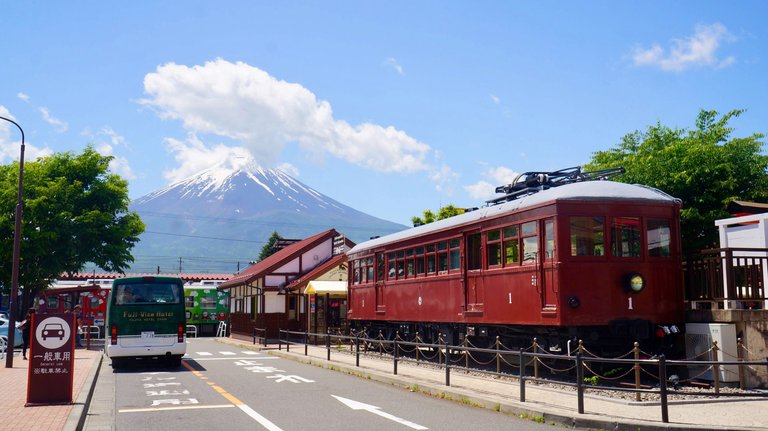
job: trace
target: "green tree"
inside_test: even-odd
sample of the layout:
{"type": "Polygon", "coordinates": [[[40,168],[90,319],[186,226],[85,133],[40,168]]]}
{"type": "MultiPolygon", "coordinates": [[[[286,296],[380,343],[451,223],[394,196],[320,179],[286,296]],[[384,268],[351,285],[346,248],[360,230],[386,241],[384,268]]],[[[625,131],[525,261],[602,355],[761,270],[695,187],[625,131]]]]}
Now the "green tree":
{"type": "Polygon", "coordinates": [[[411,220],[414,226],[417,226],[430,223],[464,213],[466,209],[457,207],[452,204],[440,208],[436,216],[430,209],[424,210],[422,216],[413,216],[411,220]]]}
{"type": "Polygon", "coordinates": [[[284,239],[277,231],[273,231],[266,244],[262,248],[259,256],[257,261],[261,261],[273,254],[277,251],[276,245],[279,240],[284,239]]]}
{"type": "Polygon", "coordinates": [[[740,138],[731,138],[733,128],[728,126],[730,120],[742,114],[745,110],[733,110],[721,116],[715,111],[700,110],[693,130],[669,128],[658,123],[644,131],[636,131],[626,135],[618,146],[609,150],[594,153],[586,169],[596,169],[620,166],[626,167],[626,173],[617,177],[618,181],[648,185],[682,200],[681,227],[685,252],[693,251],[717,245],[717,231],[714,225],[716,219],[728,217],[726,206],[731,200],[764,201],[768,196],[768,156],[762,153],[764,134],[755,134],[740,138]]]}
{"type": "MultiPolygon", "coordinates": [[[[106,271],[124,272],[134,260],[130,252],[146,227],[137,214],[129,211],[128,183],[118,175],[109,172],[108,166],[113,157],[100,155],[89,146],[81,154],[59,153],[25,164],[21,251],[20,255],[19,284],[23,289],[22,307],[28,308],[34,296],[62,274],[81,271],[86,263],[92,262],[106,271]]],[[[12,252],[18,184],[18,162],[0,167],[0,214],[6,214],[0,221],[0,280],[6,293],[10,289],[12,252]]]]}

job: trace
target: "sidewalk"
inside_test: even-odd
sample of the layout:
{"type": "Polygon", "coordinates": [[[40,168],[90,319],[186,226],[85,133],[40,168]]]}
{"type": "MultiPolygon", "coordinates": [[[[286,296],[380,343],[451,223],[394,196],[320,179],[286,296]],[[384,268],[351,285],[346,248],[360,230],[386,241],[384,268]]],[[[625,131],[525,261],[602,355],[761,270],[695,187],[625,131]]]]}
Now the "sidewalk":
{"type": "Polygon", "coordinates": [[[304,345],[292,345],[288,353],[285,344],[280,352],[275,344],[264,348],[246,341],[217,338],[221,343],[234,344],[246,348],[268,350],[270,354],[322,367],[422,393],[533,420],[542,418],[545,422],[586,429],[623,430],[768,430],[768,399],[725,397],[712,399],[690,398],[683,401],[670,401],[668,406],[669,424],[662,421],[660,403],[652,401],[637,402],[586,394],[584,402],[584,414],[579,414],[576,392],[541,387],[529,382],[525,388],[526,402],[520,402],[520,387],[516,382],[502,381],[491,376],[473,376],[459,370],[451,370],[449,387],[445,385],[445,369],[406,362],[398,363],[398,375],[393,375],[393,360],[361,356],[360,367],[355,367],[355,355],[331,350],[331,362],[327,361],[327,351],[323,346],[308,346],[308,355],[304,356],[304,345]]]}
{"type": "Polygon", "coordinates": [[[0,366],[0,397],[3,401],[0,410],[0,428],[4,431],[25,431],[29,430],[38,431],[76,430],[81,419],[85,417],[88,395],[95,381],[96,372],[101,364],[102,355],[100,350],[93,350],[96,346],[92,345],[92,350],[80,349],[75,350],[74,374],[73,383],[73,397],[74,403],[70,405],[58,405],[25,407],[27,396],[28,367],[29,361],[22,358],[20,350],[16,352],[13,362],[13,368],[5,368],[5,357],[0,366]]]}

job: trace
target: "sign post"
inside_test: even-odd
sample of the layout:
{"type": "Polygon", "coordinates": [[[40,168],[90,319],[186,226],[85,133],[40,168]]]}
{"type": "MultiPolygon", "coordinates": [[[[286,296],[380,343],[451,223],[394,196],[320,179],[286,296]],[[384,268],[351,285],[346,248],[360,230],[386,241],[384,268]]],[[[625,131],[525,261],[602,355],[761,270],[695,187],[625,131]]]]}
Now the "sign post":
{"type": "Polygon", "coordinates": [[[73,400],[74,357],[75,345],[75,315],[71,313],[62,314],[33,314],[30,335],[30,361],[28,371],[27,399],[26,406],[58,404],[71,404],[73,400]]]}

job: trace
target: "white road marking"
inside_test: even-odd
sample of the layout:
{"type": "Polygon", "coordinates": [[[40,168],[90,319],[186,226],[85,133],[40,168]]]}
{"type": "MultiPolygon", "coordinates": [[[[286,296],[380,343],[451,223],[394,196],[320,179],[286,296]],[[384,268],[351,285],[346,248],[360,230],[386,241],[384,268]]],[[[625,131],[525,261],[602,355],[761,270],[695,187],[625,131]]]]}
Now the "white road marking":
{"type": "Polygon", "coordinates": [[[117,411],[120,413],[127,413],[146,412],[161,411],[176,410],[199,409],[207,409],[228,408],[232,408],[236,406],[229,404],[224,404],[222,405],[192,405],[188,406],[168,407],[145,408],[125,409],[121,409],[117,411]]]}
{"type": "Polygon", "coordinates": [[[379,407],[348,399],[332,395],[330,395],[354,410],[364,410],[382,417],[388,419],[417,430],[427,430],[428,428],[420,425],[395,416],[385,412],[381,411],[379,407]]]}
{"type": "Polygon", "coordinates": [[[232,356],[236,355],[236,353],[229,351],[220,351],[219,353],[226,356],[232,356]]]}
{"type": "Polygon", "coordinates": [[[261,415],[250,407],[244,404],[239,404],[236,406],[258,422],[265,428],[271,431],[282,431],[282,429],[261,415]]]}
{"type": "Polygon", "coordinates": [[[206,352],[200,351],[202,352],[196,352],[197,355],[204,356],[211,356],[214,354],[210,352],[206,352]]]}
{"type": "MultiPolygon", "coordinates": [[[[197,358],[193,361],[206,361],[225,360],[229,361],[238,360],[252,360],[252,357],[212,357],[208,358],[197,358]]],[[[259,361],[266,360],[271,360],[280,359],[277,357],[266,356],[258,358],[259,361]]]]}

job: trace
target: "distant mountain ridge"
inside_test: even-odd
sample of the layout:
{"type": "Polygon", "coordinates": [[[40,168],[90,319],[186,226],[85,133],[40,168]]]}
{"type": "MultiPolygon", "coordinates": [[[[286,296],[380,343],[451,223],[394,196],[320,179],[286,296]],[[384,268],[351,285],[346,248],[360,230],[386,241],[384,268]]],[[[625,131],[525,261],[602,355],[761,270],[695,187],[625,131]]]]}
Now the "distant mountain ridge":
{"type": "Polygon", "coordinates": [[[146,225],[146,231],[133,251],[136,262],[131,267],[131,272],[154,272],[159,265],[161,273],[180,267],[183,272],[237,272],[237,262],[242,262],[240,269],[250,260],[255,260],[272,232],[276,231],[285,238],[305,238],[332,227],[357,243],[377,235],[383,235],[403,230],[406,226],[374,217],[342,204],[302,183],[279,169],[262,168],[255,160],[234,158],[183,180],[134,200],[128,208],[138,213],[146,225]]]}

